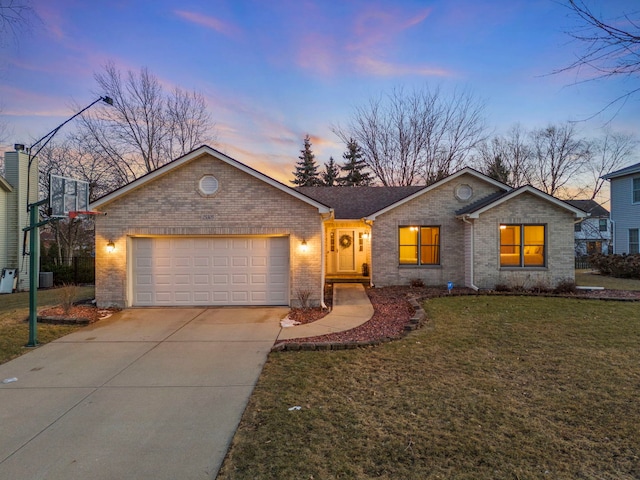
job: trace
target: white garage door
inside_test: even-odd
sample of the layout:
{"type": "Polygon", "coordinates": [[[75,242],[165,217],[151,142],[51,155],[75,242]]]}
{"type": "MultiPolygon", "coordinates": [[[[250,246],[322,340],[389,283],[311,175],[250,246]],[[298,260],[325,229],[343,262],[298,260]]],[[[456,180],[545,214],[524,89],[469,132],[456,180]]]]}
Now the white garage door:
{"type": "Polygon", "coordinates": [[[289,301],[289,242],[287,237],[233,237],[217,238],[195,237],[168,237],[164,238],[134,238],[132,243],[133,277],[133,306],[226,305],[287,305],[289,301]]]}

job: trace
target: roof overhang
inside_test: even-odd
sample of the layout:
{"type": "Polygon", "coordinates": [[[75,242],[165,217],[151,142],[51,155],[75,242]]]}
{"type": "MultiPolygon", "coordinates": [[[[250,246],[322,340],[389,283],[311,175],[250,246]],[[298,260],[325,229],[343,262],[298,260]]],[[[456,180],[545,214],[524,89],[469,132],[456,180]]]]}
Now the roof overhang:
{"type": "Polygon", "coordinates": [[[445,178],[425,187],[417,192],[402,199],[378,211],[371,214],[366,217],[367,220],[375,220],[377,216],[381,215],[424,194],[454,180],[466,174],[471,175],[505,191],[511,190],[512,188],[505,184],[485,175],[478,171],[469,167],[466,167],[445,178]]]}
{"type": "Polygon", "coordinates": [[[1,176],[0,177],[0,188],[6,191],[7,192],[11,192],[13,191],[13,187],[1,176]]]}
{"type": "Polygon", "coordinates": [[[272,186],[293,197],[318,209],[320,214],[327,214],[331,212],[331,208],[306,196],[268,176],[220,152],[208,146],[204,145],[177,159],[172,161],[124,186],[117,189],[92,202],[89,207],[92,210],[98,210],[140,188],[148,183],[157,179],[188,163],[204,156],[208,155],[228,164],[272,186]]]}
{"type": "Polygon", "coordinates": [[[616,171],[610,173],[602,176],[601,178],[607,180],[611,180],[611,179],[629,175],[632,175],[640,173],[640,163],[635,164],[616,171]]]}
{"type": "Polygon", "coordinates": [[[497,199],[495,201],[483,206],[474,211],[458,215],[457,218],[477,219],[483,213],[499,205],[525,193],[531,194],[541,199],[549,202],[574,214],[575,217],[580,218],[585,218],[589,215],[582,210],[571,205],[563,201],[545,193],[529,185],[526,185],[513,190],[497,199]]]}

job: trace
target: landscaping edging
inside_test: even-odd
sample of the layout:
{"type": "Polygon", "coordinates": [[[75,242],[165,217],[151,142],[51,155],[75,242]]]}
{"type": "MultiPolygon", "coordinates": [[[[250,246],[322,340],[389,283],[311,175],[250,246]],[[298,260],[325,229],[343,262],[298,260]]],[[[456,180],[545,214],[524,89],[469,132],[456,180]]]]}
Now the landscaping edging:
{"type": "Polygon", "coordinates": [[[401,334],[395,337],[386,337],[365,341],[329,342],[306,342],[288,341],[276,344],[271,349],[272,352],[281,351],[302,351],[325,350],[343,350],[374,346],[403,338],[409,333],[419,328],[425,322],[426,316],[421,304],[422,299],[412,297],[408,300],[415,313],[409,320],[401,334]]]}
{"type": "Polygon", "coordinates": [[[581,295],[526,292],[511,292],[478,291],[474,292],[459,292],[443,293],[439,295],[409,297],[408,301],[414,310],[414,314],[409,320],[401,334],[394,337],[384,337],[367,341],[325,342],[301,341],[287,341],[273,345],[271,352],[284,351],[343,350],[374,346],[403,338],[412,331],[424,326],[433,327],[427,318],[421,303],[429,299],[456,296],[517,296],[595,300],[629,302],[640,302],[640,298],[612,297],[604,297],[581,295]]]}

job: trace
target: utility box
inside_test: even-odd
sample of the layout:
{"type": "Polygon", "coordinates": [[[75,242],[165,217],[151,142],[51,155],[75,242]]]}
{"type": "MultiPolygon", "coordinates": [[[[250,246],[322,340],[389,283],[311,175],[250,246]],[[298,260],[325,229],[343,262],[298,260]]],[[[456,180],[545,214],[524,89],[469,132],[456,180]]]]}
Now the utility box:
{"type": "Polygon", "coordinates": [[[39,288],[52,288],[53,286],[53,272],[40,272],[39,277],[39,288]]]}
{"type": "Polygon", "coordinates": [[[0,294],[12,293],[16,286],[17,278],[17,269],[13,268],[3,268],[0,277],[0,294]]]}

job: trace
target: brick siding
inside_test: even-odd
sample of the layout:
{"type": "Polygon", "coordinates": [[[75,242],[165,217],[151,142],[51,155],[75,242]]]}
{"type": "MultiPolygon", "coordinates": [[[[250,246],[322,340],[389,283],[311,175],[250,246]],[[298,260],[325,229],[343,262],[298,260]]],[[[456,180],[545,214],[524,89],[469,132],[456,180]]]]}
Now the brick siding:
{"type": "Polygon", "coordinates": [[[274,236],[288,236],[290,240],[290,303],[296,305],[298,291],[311,290],[311,300],[315,305],[320,301],[322,289],[321,260],[321,218],[316,208],[208,154],[204,154],[99,208],[108,215],[96,217],[96,296],[99,307],[111,306],[126,307],[131,305],[130,269],[128,254],[132,237],[139,236],[183,235],[188,236],[204,235],[208,236],[247,235],[274,236]],[[220,184],[215,195],[203,196],[198,189],[199,180],[205,175],[214,175],[220,184]],[[110,239],[116,245],[115,253],[107,253],[105,246],[110,239]],[[307,242],[308,250],[305,254],[298,248],[303,239],[307,242]]]}

